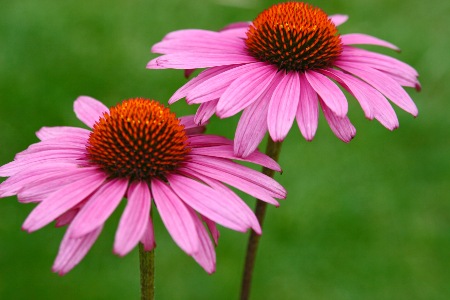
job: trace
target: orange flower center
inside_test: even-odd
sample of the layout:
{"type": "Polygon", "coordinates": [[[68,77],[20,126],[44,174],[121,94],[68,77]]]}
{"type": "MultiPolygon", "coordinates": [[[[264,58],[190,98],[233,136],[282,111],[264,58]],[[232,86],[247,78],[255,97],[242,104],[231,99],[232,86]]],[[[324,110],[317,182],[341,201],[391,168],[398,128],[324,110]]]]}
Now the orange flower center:
{"type": "Polygon", "coordinates": [[[279,70],[292,71],[303,71],[329,67],[340,54],[342,50],[342,46],[340,37],[334,24],[322,10],[301,2],[288,2],[275,5],[259,14],[250,27],[247,33],[246,45],[250,54],[254,57],[261,61],[267,62],[277,66],[279,70]]]}
{"type": "Polygon", "coordinates": [[[88,140],[87,149],[89,160],[103,169],[110,177],[145,180],[155,177],[165,180],[165,174],[176,169],[184,160],[190,149],[187,145],[187,138],[184,127],[172,112],[156,101],[139,98],[126,100],[116,106],[111,108],[109,113],[105,113],[95,124],[88,140]]]}

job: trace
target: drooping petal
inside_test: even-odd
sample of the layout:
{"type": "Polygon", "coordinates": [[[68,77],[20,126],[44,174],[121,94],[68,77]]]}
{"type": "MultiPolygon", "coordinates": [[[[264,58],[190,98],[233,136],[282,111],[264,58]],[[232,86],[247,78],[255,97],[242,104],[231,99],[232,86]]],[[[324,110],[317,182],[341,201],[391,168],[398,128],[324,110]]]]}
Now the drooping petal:
{"type": "Polygon", "coordinates": [[[204,216],[202,216],[202,218],[208,228],[213,239],[215,244],[217,245],[220,234],[220,233],[217,228],[216,223],[204,216]]]}
{"type": "Polygon", "coordinates": [[[102,230],[103,227],[100,227],[80,238],[71,238],[70,234],[66,233],[61,243],[58,254],[52,268],[52,271],[57,273],[62,276],[68,272],[82,260],[97,239],[102,230]]]}
{"type": "Polygon", "coordinates": [[[249,226],[245,223],[243,223],[241,219],[236,216],[234,212],[236,209],[231,201],[230,201],[222,194],[210,187],[187,177],[174,174],[166,177],[175,192],[186,204],[205,216],[217,223],[237,231],[245,232],[249,226]]]}
{"type": "Polygon", "coordinates": [[[356,33],[353,33],[349,34],[345,34],[340,36],[341,40],[344,45],[357,44],[363,44],[376,45],[386,47],[392,49],[396,51],[400,51],[400,49],[396,46],[388,42],[372,36],[365,34],[356,33]]]}
{"type": "Polygon", "coordinates": [[[202,133],[206,130],[205,126],[201,125],[199,125],[193,121],[195,120],[195,115],[190,115],[188,116],[180,117],[179,120],[180,120],[180,124],[185,126],[184,129],[187,135],[197,134],[202,133]]]}
{"type": "Polygon", "coordinates": [[[236,156],[245,158],[255,151],[267,132],[267,118],[269,99],[262,99],[257,101],[245,108],[239,120],[235,134],[234,153],[235,151],[236,156]]]}
{"type": "Polygon", "coordinates": [[[348,16],[346,15],[338,14],[334,14],[336,15],[330,15],[329,17],[336,27],[344,23],[348,20],[348,16]]]}
{"type": "Polygon", "coordinates": [[[280,165],[268,156],[258,151],[254,151],[248,156],[244,158],[236,156],[231,145],[218,145],[216,146],[207,147],[199,148],[192,148],[189,154],[192,155],[199,155],[216,157],[220,157],[229,159],[244,160],[242,161],[252,162],[268,168],[280,172],[281,170],[280,165]]]}
{"type": "Polygon", "coordinates": [[[239,120],[234,139],[234,151],[237,156],[245,158],[255,151],[267,132],[267,118],[269,102],[276,87],[278,82],[280,81],[283,75],[281,73],[277,73],[272,81],[272,83],[260,97],[252,104],[245,108],[239,120]]]}
{"type": "Polygon", "coordinates": [[[233,141],[226,138],[222,136],[212,135],[202,134],[204,135],[199,135],[189,136],[188,141],[191,146],[200,147],[205,147],[221,145],[233,145],[233,141]]]}
{"type": "Polygon", "coordinates": [[[331,109],[327,107],[325,103],[320,99],[321,108],[328,123],[331,129],[336,136],[343,141],[347,143],[351,141],[356,134],[356,129],[351,123],[347,116],[343,117],[337,116],[331,109]]]}
{"type": "Polygon", "coordinates": [[[55,227],[61,227],[70,224],[76,216],[79,210],[78,206],[77,208],[73,208],[64,213],[56,219],[55,227]]]}
{"type": "Polygon", "coordinates": [[[264,69],[267,67],[265,63],[257,62],[256,63],[244,64],[219,73],[214,76],[207,78],[200,83],[196,85],[191,89],[187,92],[186,99],[189,103],[201,103],[219,98],[220,98],[227,88],[238,78],[252,71],[255,72],[258,70],[264,69]]]}
{"type": "Polygon", "coordinates": [[[196,229],[194,221],[187,208],[183,202],[166,183],[154,178],[151,183],[151,189],[158,211],[165,226],[177,245],[184,251],[190,255],[198,251],[200,241],[196,229]]]}
{"type": "Polygon", "coordinates": [[[251,24],[251,22],[247,22],[243,21],[241,22],[237,22],[229,24],[222,28],[222,29],[219,31],[223,33],[223,32],[236,29],[241,29],[248,30],[248,29],[251,24]]]}
{"type": "Polygon", "coordinates": [[[300,98],[297,109],[296,118],[299,128],[303,136],[307,141],[311,141],[314,137],[318,126],[319,107],[319,103],[317,94],[311,86],[303,73],[300,76],[300,98]]]}
{"type": "Polygon", "coordinates": [[[199,172],[192,171],[187,175],[193,176],[198,179],[204,182],[227,197],[227,201],[231,201],[233,203],[230,207],[230,209],[234,209],[234,214],[244,222],[258,234],[261,234],[261,227],[255,215],[252,210],[248,207],[242,199],[228,187],[218,181],[198,173],[199,172]]]}
{"type": "Polygon", "coordinates": [[[369,66],[388,74],[400,84],[404,86],[413,87],[420,91],[420,84],[418,80],[418,74],[416,70],[407,64],[392,57],[372,52],[362,49],[347,46],[342,50],[344,50],[339,58],[340,61],[352,62],[369,66]]]}
{"type": "Polygon", "coordinates": [[[112,179],[105,182],[89,199],[80,211],[70,226],[70,233],[72,238],[80,237],[103,225],[119,204],[125,194],[128,184],[128,179],[112,179]]]}
{"type": "Polygon", "coordinates": [[[215,99],[207,102],[201,103],[195,115],[194,122],[198,124],[203,124],[207,122],[213,115],[216,111],[216,107],[219,99],[215,99]]]}
{"type": "Polygon", "coordinates": [[[186,168],[192,169],[202,174],[223,182],[235,187],[263,201],[276,205],[279,203],[272,198],[273,197],[284,199],[286,195],[285,189],[277,182],[271,178],[259,172],[230,161],[224,159],[208,157],[192,156],[190,163],[186,165],[186,168]]]}
{"type": "Polygon", "coordinates": [[[80,157],[80,151],[76,150],[54,150],[50,151],[46,151],[45,155],[39,154],[33,154],[27,155],[4,165],[0,167],[0,176],[4,177],[7,176],[12,176],[24,170],[49,164],[62,163],[69,163],[76,164],[80,157]]]}
{"type": "Polygon", "coordinates": [[[394,110],[385,97],[379,92],[365,82],[339,70],[333,69],[326,70],[321,70],[324,74],[333,78],[339,82],[346,89],[358,100],[365,113],[366,117],[370,119],[375,118],[384,126],[388,129],[392,130],[398,127],[398,120],[394,110]]]}
{"type": "Polygon", "coordinates": [[[273,93],[269,104],[267,121],[268,123],[268,130],[274,142],[283,141],[291,128],[294,121],[297,110],[299,99],[300,101],[300,80],[297,72],[290,72],[285,74],[275,89],[273,93]]]}
{"type": "Polygon", "coordinates": [[[353,63],[338,61],[335,63],[339,67],[357,76],[371,85],[383,94],[402,109],[408,112],[414,116],[418,116],[418,110],[415,104],[410,97],[397,82],[388,76],[377,70],[372,68],[353,63]]]}
{"type": "Polygon", "coordinates": [[[167,39],[153,45],[151,51],[154,53],[167,54],[183,52],[208,53],[223,53],[223,52],[235,54],[243,54],[245,50],[244,49],[245,44],[241,40],[218,33],[211,33],[213,34],[206,39],[202,38],[193,38],[191,37],[187,38],[167,39]]]}
{"type": "Polygon", "coordinates": [[[67,163],[56,163],[52,164],[48,164],[42,165],[32,168],[30,168],[14,174],[10,177],[0,184],[0,197],[12,196],[18,192],[23,188],[33,183],[37,180],[41,180],[44,182],[49,181],[55,176],[58,178],[63,175],[72,171],[76,171],[77,175],[78,168],[76,165],[67,163]]]}
{"type": "Polygon", "coordinates": [[[249,70],[249,72],[237,78],[225,91],[220,98],[216,108],[216,112],[219,117],[224,118],[229,117],[237,113],[257,100],[269,86],[277,72],[276,68],[272,66],[264,66],[264,68],[249,70]]]}
{"type": "Polygon", "coordinates": [[[339,117],[343,117],[347,114],[348,110],[348,103],[345,96],[336,84],[329,79],[325,76],[317,72],[313,71],[306,71],[305,74],[306,78],[311,86],[317,93],[328,107],[339,117]]]}
{"type": "Polygon", "coordinates": [[[140,240],[144,247],[145,252],[146,251],[150,251],[156,247],[156,243],[155,240],[153,223],[151,217],[148,219],[147,225],[145,231],[142,236],[140,240]]]}
{"type": "Polygon", "coordinates": [[[114,252],[121,256],[125,255],[134,248],[142,237],[147,228],[150,216],[151,198],[150,191],[147,183],[142,181],[130,183],[127,199],[128,199],[127,205],[121,217],[115,237],[114,246],[114,252]]]}
{"type": "MultiPolygon", "coordinates": [[[[106,178],[106,175],[97,171],[88,170],[84,178],[73,182],[62,187],[62,188],[51,194],[32,211],[25,221],[22,227],[25,230],[29,232],[35,231],[43,227],[54,220],[62,214],[76,205],[88,196],[100,186],[101,186],[106,178]]],[[[84,171],[81,169],[80,173],[84,171]]]]}
{"type": "MultiPolygon", "coordinates": [[[[21,188],[18,192],[18,198],[20,202],[25,203],[30,202],[34,202],[38,199],[43,200],[51,194],[59,190],[63,187],[77,180],[82,180],[86,176],[86,172],[80,172],[80,168],[71,167],[66,170],[62,170],[48,174],[47,176],[41,176],[41,178],[36,178],[34,181],[30,182],[21,188]]],[[[99,170],[95,168],[91,168],[92,171],[99,170]]]]}
{"type": "Polygon", "coordinates": [[[210,274],[215,272],[216,256],[214,246],[212,242],[206,229],[201,221],[194,211],[188,207],[188,211],[189,211],[191,215],[195,225],[199,239],[199,247],[198,251],[192,254],[192,256],[199,265],[202,266],[205,271],[210,274]]]}
{"type": "Polygon", "coordinates": [[[164,69],[168,68],[177,69],[193,69],[238,64],[249,63],[257,61],[252,56],[243,54],[214,53],[201,53],[182,52],[184,53],[169,54],[163,55],[150,61],[147,65],[147,68],[152,69],[164,69]]]}
{"type": "Polygon", "coordinates": [[[79,96],[74,103],[74,110],[77,117],[80,120],[89,127],[92,128],[95,123],[105,112],[109,112],[109,110],[104,104],[97,100],[91,97],[85,96],[79,96]]]}
{"type": "Polygon", "coordinates": [[[186,97],[188,92],[192,90],[204,82],[222,73],[235,68],[237,66],[221,66],[217,67],[213,67],[203,71],[180,88],[172,95],[168,102],[170,104],[172,104],[180,99],[186,97]]]}
{"type": "Polygon", "coordinates": [[[89,137],[90,131],[86,129],[66,126],[60,126],[56,127],[43,127],[38,131],[36,132],[36,136],[42,141],[50,139],[58,138],[63,137],[75,137],[83,138],[87,140],[89,137]]]}

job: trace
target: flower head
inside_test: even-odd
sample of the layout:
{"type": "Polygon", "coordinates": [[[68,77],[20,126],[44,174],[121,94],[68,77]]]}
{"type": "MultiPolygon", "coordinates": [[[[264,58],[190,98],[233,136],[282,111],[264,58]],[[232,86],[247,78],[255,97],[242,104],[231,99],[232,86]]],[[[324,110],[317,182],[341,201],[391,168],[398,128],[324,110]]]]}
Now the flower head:
{"type": "Polygon", "coordinates": [[[419,90],[418,73],[410,66],[392,57],[353,47],[354,44],[376,45],[398,50],[396,46],[374,37],[359,33],[339,35],[336,27],[348,19],[343,15],[327,16],[322,10],[301,2],[287,2],[275,5],[264,11],[251,23],[237,23],[229,25],[219,32],[203,30],[182,30],[169,33],[163,40],[152,47],[152,51],[163,55],[150,61],[147,67],[153,69],[173,68],[190,70],[198,68],[207,68],[178,90],[170,99],[170,104],[184,97],[189,104],[201,104],[194,119],[199,124],[209,119],[214,113],[223,118],[230,117],[243,110],[235,135],[234,151],[239,156],[246,157],[256,149],[267,131],[274,141],[283,141],[296,119],[300,130],[306,140],[312,140],[316,132],[320,107],[335,136],[348,143],[357,132],[347,116],[348,108],[347,99],[338,84],[356,98],[368,119],[376,119],[390,131],[398,127],[398,119],[388,99],[415,117],[418,113],[417,107],[401,86],[414,87],[419,90]]]}
{"type": "MultiPolygon", "coordinates": [[[[141,241],[148,252],[155,247],[152,221],[150,213],[153,200],[165,226],[178,246],[191,256],[210,274],[215,271],[215,250],[209,234],[217,244],[218,234],[216,223],[241,232],[251,228],[260,234],[261,228],[253,212],[225,183],[271,204],[279,205],[274,198],[284,198],[286,194],[284,188],[271,178],[234,162],[233,142],[223,137],[203,134],[204,127],[194,124],[192,116],[178,118],[167,108],[155,101],[140,98],[127,100],[109,109],[94,98],[82,96],[75,101],[74,108],[76,116],[92,130],[72,127],[44,127],[36,133],[40,141],[17,155],[13,161],[0,167],[0,176],[9,176],[7,180],[0,184],[0,197],[16,195],[21,203],[39,203],[23,224],[23,229],[31,233],[56,220],[56,226],[68,226],[53,267],[53,271],[64,274],[71,270],[87,253],[101,232],[104,224],[123,198],[127,198],[127,204],[120,220],[114,242],[114,252],[121,256],[125,255],[141,241]]],[[[264,154],[256,152],[244,160],[280,171],[278,164],[264,154]]]]}

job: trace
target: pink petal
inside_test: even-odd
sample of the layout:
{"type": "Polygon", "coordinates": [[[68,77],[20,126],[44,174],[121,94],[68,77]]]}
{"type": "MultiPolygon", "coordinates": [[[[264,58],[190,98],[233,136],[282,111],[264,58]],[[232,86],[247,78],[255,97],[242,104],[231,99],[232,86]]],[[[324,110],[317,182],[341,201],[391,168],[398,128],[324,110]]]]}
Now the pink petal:
{"type": "Polygon", "coordinates": [[[314,137],[318,126],[318,121],[319,103],[317,94],[311,86],[306,78],[304,74],[300,74],[300,99],[298,103],[298,107],[296,111],[296,119],[300,130],[302,134],[307,141],[311,141],[314,137]]]}
{"type": "Polygon", "coordinates": [[[199,265],[209,274],[215,272],[216,256],[214,246],[204,226],[197,216],[193,210],[188,208],[194,222],[197,232],[199,239],[199,247],[198,251],[192,254],[192,256],[199,265]]]}
{"type": "Polygon", "coordinates": [[[62,188],[51,194],[32,211],[25,221],[22,227],[25,230],[29,232],[35,231],[43,227],[54,220],[68,210],[69,210],[88,196],[100,186],[101,186],[106,178],[106,175],[98,171],[86,170],[80,169],[80,173],[85,172],[86,176],[82,179],[73,182],[62,187],[62,188]]]}
{"type": "Polygon", "coordinates": [[[193,121],[195,120],[195,115],[190,115],[188,116],[184,116],[179,118],[180,122],[180,124],[185,126],[184,129],[187,135],[190,135],[202,133],[206,130],[206,127],[202,125],[199,125],[193,121]]]}
{"type": "Polygon", "coordinates": [[[167,177],[167,178],[172,188],[179,197],[189,206],[208,218],[221,225],[237,231],[245,232],[249,226],[234,214],[237,208],[223,193],[220,193],[208,186],[184,176],[182,176],[173,174],[167,177]]]}
{"type": "Polygon", "coordinates": [[[206,147],[220,145],[232,145],[233,143],[234,142],[222,136],[203,134],[204,135],[199,135],[189,136],[188,140],[189,144],[193,147],[206,147]]]}
{"type": "Polygon", "coordinates": [[[251,22],[236,22],[227,25],[220,30],[220,32],[223,32],[229,30],[239,29],[243,29],[248,30],[248,29],[251,24],[251,22]]]}
{"type": "Polygon", "coordinates": [[[17,173],[13,174],[6,180],[0,184],[0,197],[4,197],[11,196],[15,195],[18,191],[37,180],[41,180],[45,181],[51,178],[55,175],[59,177],[66,172],[69,172],[73,170],[78,171],[78,167],[76,165],[64,163],[56,163],[54,164],[50,164],[40,165],[36,167],[27,169],[17,173]]]}
{"type": "Polygon", "coordinates": [[[245,74],[240,76],[234,81],[230,85],[225,91],[220,98],[216,108],[216,112],[219,117],[224,118],[229,117],[237,113],[257,100],[269,86],[277,72],[275,67],[267,65],[262,68],[257,68],[250,70],[245,74]]]}
{"type": "Polygon", "coordinates": [[[375,68],[382,67],[386,70],[391,66],[391,68],[399,69],[405,73],[410,74],[411,77],[418,77],[418,72],[414,68],[407,64],[399,60],[389,56],[382,54],[350,46],[344,46],[343,51],[338,60],[347,60],[361,62],[372,64],[378,66],[375,68]]]}
{"type": "Polygon", "coordinates": [[[86,153],[86,139],[80,139],[72,137],[61,137],[59,138],[42,141],[35,144],[30,145],[25,151],[23,151],[16,156],[16,160],[22,157],[26,158],[28,154],[39,153],[43,156],[45,155],[46,151],[50,151],[54,150],[58,151],[62,150],[69,150],[80,153],[86,153]]]}
{"type": "Polygon", "coordinates": [[[90,131],[83,128],[81,128],[60,126],[58,127],[42,127],[36,134],[39,139],[43,141],[45,140],[57,138],[62,137],[72,136],[76,136],[80,138],[83,138],[87,140],[89,137],[90,131]]]}
{"type": "MultiPolygon", "coordinates": [[[[57,172],[53,172],[45,176],[40,176],[43,178],[35,179],[34,181],[30,182],[21,188],[18,193],[18,197],[20,202],[26,202],[35,201],[36,197],[43,199],[67,185],[75,181],[83,179],[87,174],[84,172],[80,172],[80,168],[75,168],[71,167],[66,170],[61,170],[57,172]]],[[[99,171],[95,167],[90,169],[94,171],[99,171]]]]}
{"type": "Polygon", "coordinates": [[[257,101],[245,108],[239,120],[235,134],[234,142],[234,151],[236,156],[245,158],[255,151],[263,139],[267,131],[267,119],[269,99],[262,99],[257,101]]]}
{"type": "Polygon", "coordinates": [[[164,69],[168,68],[177,69],[191,69],[204,68],[237,64],[249,63],[257,61],[252,56],[245,54],[212,53],[198,53],[184,52],[180,53],[163,55],[157,58],[152,60],[147,64],[147,68],[152,69],[164,69]]]}
{"type": "Polygon", "coordinates": [[[231,145],[218,145],[216,146],[197,148],[199,147],[192,148],[189,154],[192,155],[201,155],[224,158],[240,160],[255,163],[273,170],[280,172],[281,170],[280,165],[268,156],[258,151],[254,151],[248,156],[244,158],[236,156],[231,145]]]}
{"type": "Polygon", "coordinates": [[[70,224],[76,216],[79,210],[79,208],[75,208],[71,209],[62,214],[61,216],[56,219],[56,222],[55,227],[61,227],[70,224]]]}
{"type": "Polygon", "coordinates": [[[253,152],[255,151],[267,132],[267,122],[268,106],[273,93],[278,83],[281,79],[283,75],[282,73],[277,73],[269,88],[252,104],[245,108],[240,119],[235,133],[234,146],[234,151],[237,156],[245,158],[253,152]]]}
{"type": "Polygon", "coordinates": [[[344,23],[348,20],[348,16],[346,15],[337,14],[335,15],[330,15],[329,18],[333,22],[335,26],[338,26],[344,23]]]}
{"type": "Polygon", "coordinates": [[[236,68],[236,66],[221,66],[219,67],[215,67],[207,69],[203,71],[183,86],[176,91],[169,100],[168,103],[171,104],[187,96],[187,93],[203,83],[204,82],[220,74],[232,69],[236,68]]]}
{"type": "Polygon", "coordinates": [[[105,112],[109,112],[109,110],[104,104],[97,100],[91,97],[85,96],[80,96],[75,100],[74,105],[74,110],[77,118],[87,125],[88,127],[92,128],[95,123],[105,112]]]}
{"type": "Polygon", "coordinates": [[[234,67],[213,76],[207,78],[203,81],[188,91],[186,97],[188,103],[201,103],[213,100],[222,96],[222,95],[231,84],[238,78],[252,71],[264,69],[267,67],[266,63],[257,62],[234,67]]]}
{"type": "Polygon", "coordinates": [[[107,181],[89,198],[87,202],[80,211],[70,227],[70,233],[72,238],[77,238],[86,234],[103,225],[119,204],[125,194],[128,184],[128,179],[112,179],[107,181]]]}
{"type": "Polygon", "coordinates": [[[340,36],[341,40],[344,45],[357,44],[365,44],[376,45],[385,47],[390,48],[396,51],[400,51],[400,49],[396,46],[388,42],[369,35],[356,33],[351,33],[353,34],[345,34],[340,36]]]}
{"type": "MultiPolygon", "coordinates": [[[[228,200],[234,203],[229,207],[234,209],[234,214],[244,222],[246,223],[248,227],[252,228],[256,233],[261,234],[261,227],[255,215],[251,209],[246,205],[244,201],[229,188],[223,184],[216,180],[207,177],[195,172],[189,174],[192,175],[196,178],[204,182],[225,196],[228,200]]],[[[206,216],[205,218],[209,220],[206,216]]]]}
{"type": "Polygon", "coordinates": [[[151,52],[155,53],[168,54],[183,52],[189,52],[201,54],[206,53],[221,53],[225,52],[231,54],[245,54],[245,43],[241,40],[218,33],[216,33],[207,39],[199,38],[188,38],[166,39],[152,46],[151,52]]]}
{"type": "MultiPolygon", "coordinates": [[[[189,40],[193,39],[200,40],[217,39],[224,36],[220,32],[200,29],[184,29],[182,30],[174,31],[167,34],[163,39],[164,40],[179,39],[189,40]]],[[[227,39],[227,36],[223,37],[227,39]]]]}
{"type": "Polygon", "coordinates": [[[320,101],[322,109],[324,113],[326,119],[331,129],[336,136],[343,141],[348,143],[352,140],[356,133],[356,130],[347,117],[340,117],[335,114],[332,110],[328,108],[324,102],[320,101]]]}
{"type": "Polygon", "coordinates": [[[151,183],[152,194],[162,220],[176,244],[188,254],[191,255],[199,250],[200,243],[199,239],[194,221],[188,209],[183,202],[166,183],[154,178],[151,183]]]}
{"type": "Polygon", "coordinates": [[[371,97],[376,97],[380,96],[384,98],[379,92],[363,81],[356,78],[341,71],[330,68],[331,69],[325,70],[321,70],[321,73],[335,80],[340,84],[350,93],[357,99],[361,106],[363,110],[366,117],[371,120],[374,118],[374,112],[372,109],[371,101],[371,97]]]}
{"type": "Polygon", "coordinates": [[[220,233],[217,228],[216,223],[204,216],[202,216],[202,218],[208,228],[213,239],[215,244],[217,245],[220,234],[220,233]]]}
{"type": "Polygon", "coordinates": [[[217,104],[219,99],[215,99],[217,100],[212,100],[207,102],[201,103],[198,109],[197,110],[195,117],[194,122],[198,124],[203,124],[207,122],[214,114],[215,113],[217,104]]]}
{"type": "Polygon", "coordinates": [[[321,71],[326,75],[333,78],[339,82],[358,100],[365,113],[366,117],[370,119],[375,118],[380,121],[381,124],[390,130],[392,130],[398,127],[398,120],[394,110],[384,96],[374,88],[363,81],[341,71],[333,69],[329,69],[321,71]]]}
{"type": "Polygon", "coordinates": [[[345,96],[343,93],[335,83],[325,76],[317,72],[312,71],[305,72],[306,78],[311,86],[323,100],[326,105],[339,117],[343,117],[347,114],[348,110],[348,104],[345,96]]]}
{"type": "Polygon", "coordinates": [[[61,243],[57,257],[53,265],[52,270],[60,275],[64,275],[68,272],[82,260],[97,239],[102,230],[102,227],[100,227],[95,230],[82,237],[78,238],[71,238],[70,234],[66,233],[61,243]]]}
{"type": "Polygon", "coordinates": [[[369,67],[365,67],[359,64],[338,61],[336,65],[341,68],[359,77],[366,82],[371,85],[383,94],[402,109],[408,112],[414,116],[418,116],[418,110],[416,106],[410,97],[397,82],[388,76],[379,71],[376,70],[369,67]]]}
{"type": "Polygon", "coordinates": [[[276,197],[282,200],[286,195],[286,191],[281,185],[271,178],[259,172],[230,161],[224,159],[207,157],[193,156],[186,167],[202,174],[223,182],[235,187],[259,199],[275,205],[279,204],[271,197],[276,197]]]}
{"type": "Polygon", "coordinates": [[[147,225],[145,231],[142,236],[140,240],[144,247],[145,252],[146,251],[150,251],[153,250],[156,246],[155,238],[154,233],[153,223],[151,217],[148,219],[147,225]]]}
{"type": "Polygon", "coordinates": [[[268,130],[273,141],[279,142],[284,140],[292,126],[297,110],[298,104],[300,97],[300,80],[297,72],[290,72],[285,74],[275,89],[272,95],[268,109],[268,116],[267,120],[268,124],[268,130]]]}
{"type": "Polygon", "coordinates": [[[417,71],[409,65],[391,57],[361,49],[346,46],[339,59],[340,60],[348,62],[354,62],[361,63],[386,73],[394,79],[401,85],[413,87],[420,90],[420,84],[417,79],[418,75],[417,71]]]}
{"type": "Polygon", "coordinates": [[[119,223],[118,229],[115,236],[114,251],[118,255],[123,256],[133,249],[140,240],[146,230],[150,216],[151,198],[150,191],[147,183],[142,181],[141,181],[131,183],[128,192],[128,201],[119,223]]]}
{"type": "Polygon", "coordinates": [[[24,170],[33,168],[41,166],[45,164],[65,163],[76,164],[80,157],[80,151],[68,150],[55,150],[53,151],[46,151],[45,156],[39,153],[23,156],[19,159],[6,164],[0,167],[0,176],[4,177],[8,176],[12,176],[24,170]]]}

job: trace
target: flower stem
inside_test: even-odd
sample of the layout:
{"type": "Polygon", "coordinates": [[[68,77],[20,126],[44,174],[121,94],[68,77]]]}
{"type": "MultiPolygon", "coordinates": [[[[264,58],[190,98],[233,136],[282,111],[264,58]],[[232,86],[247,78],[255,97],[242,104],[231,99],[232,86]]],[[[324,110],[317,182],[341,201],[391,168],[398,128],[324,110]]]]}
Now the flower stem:
{"type": "MultiPolygon", "coordinates": [[[[253,231],[251,231],[249,237],[245,261],[242,281],[241,290],[241,300],[248,300],[250,295],[251,285],[253,272],[260,236],[253,231]]],[[[278,159],[281,149],[282,142],[274,142],[269,136],[268,142],[266,148],[266,154],[270,157],[276,161],[278,161],[278,159]]],[[[263,201],[257,199],[256,204],[255,210],[255,214],[262,228],[266,211],[267,203],[263,201]]],[[[262,172],[273,179],[275,171],[264,167],[263,168],[262,172]]]]}
{"type": "Polygon", "coordinates": [[[154,300],[154,250],[149,251],[145,251],[143,245],[139,242],[139,249],[140,271],[141,298],[141,300],[154,300]]]}

